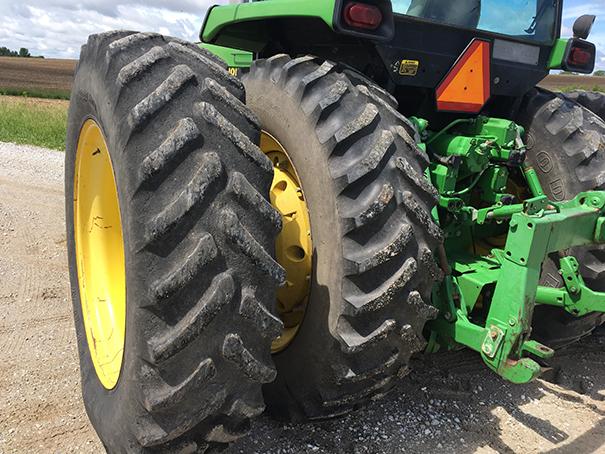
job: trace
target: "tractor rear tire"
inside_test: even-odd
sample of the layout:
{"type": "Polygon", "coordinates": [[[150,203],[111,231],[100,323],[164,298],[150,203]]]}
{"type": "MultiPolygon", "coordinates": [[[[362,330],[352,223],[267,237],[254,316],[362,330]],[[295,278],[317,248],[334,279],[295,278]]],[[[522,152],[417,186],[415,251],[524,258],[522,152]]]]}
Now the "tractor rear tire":
{"type": "MultiPolygon", "coordinates": [[[[267,200],[273,175],[271,163],[255,144],[259,138],[258,121],[244,105],[244,87],[217,58],[194,45],[160,35],[118,31],[91,36],[82,50],[74,85],[69,115],[66,157],[66,210],[69,265],[84,403],[92,424],[109,452],[203,452],[209,447],[221,447],[246,433],[250,418],[263,412],[262,384],[272,381],[276,374],[270,355],[270,345],[281,329],[281,322],[273,315],[276,286],[284,280],[284,271],[274,260],[274,240],[281,227],[281,218],[267,200]],[[125,271],[125,327],[121,368],[114,387],[105,386],[95,368],[80,292],[88,283],[79,281],[79,257],[74,230],[74,188],[78,188],[76,164],[82,129],[88,120],[99,126],[112,165],[123,234],[123,267],[125,271]]],[[[89,229],[117,227],[103,224],[103,219],[95,216],[89,229]]],[[[87,209],[94,214],[94,201],[87,209]]],[[[92,155],[104,155],[99,148],[92,155]]]]}
{"type": "MultiPolygon", "coordinates": [[[[559,201],[568,200],[584,190],[605,190],[605,124],[599,117],[566,96],[541,89],[534,89],[524,99],[520,118],[516,120],[526,128],[527,162],[535,168],[546,195],[552,200],[559,201]]],[[[538,305],[535,309],[533,333],[536,339],[549,346],[557,348],[570,344],[589,334],[605,321],[605,314],[594,313],[581,317],[576,317],[559,308],[538,305]]],[[[605,291],[605,248],[601,246],[570,249],[567,253],[577,258],[581,266],[580,272],[589,287],[598,291],[605,291]]],[[[543,265],[541,285],[558,288],[565,287],[559,273],[559,258],[555,253],[543,265]]]]}
{"type": "Polygon", "coordinates": [[[598,92],[576,91],[564,94],[563,96],[581,105],[592,112],[605,121],[605,94],[598,92]]]}
{"type": "Polygon", "coordinates": [[[269,412],[276,418],[297,421],[341,415],[383,395],[407,372],[411,355],[424,348],[423,326],[438,312],[430,304],[431,290],[442,274],[433,255],[442,241],[442,232],[432,219],[431,212],[437,201],[437,192],[423,176],[429,160],[414,140],[415,129],[385,98],[379,88],[350,77],[337,64],[307,56],[293,59],[285,55],[277,55],[265,60],[255,61],[243,79],[247,95],[247,105],[259,117],[262,128],[278,140],[287,153],[298,175],[310,217],[313,254],[310,296],[305,315],[297,335],[285,350],[274,355],[279,378],[264,387],[265,400],[269,412]]]}

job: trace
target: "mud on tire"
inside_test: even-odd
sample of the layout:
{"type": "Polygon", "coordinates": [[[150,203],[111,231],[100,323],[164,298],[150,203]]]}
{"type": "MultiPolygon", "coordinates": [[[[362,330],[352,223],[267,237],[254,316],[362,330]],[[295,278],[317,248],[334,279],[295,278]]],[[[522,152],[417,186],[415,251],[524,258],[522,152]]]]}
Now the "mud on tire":
{"type": "Polygon", "coordinates": [[[381,89],[358,77],[352,77],[332,61],[319,62],[309,55],[293,59],[285,55],[277,55],[266,60],[255,61],[249,73],[243,79],[247,94],[247,104],[260,119],[261,126],[284,146],[298,174],[309,210],[314,251],[310,301],[299,333],[285,351],[273,355],[279,374],[275,383],[265,385],[265,399],[269,410],[277,417],[292,420],[323,418],[345,413],[387,392],[407,370],[410,356],[425,345],[422,331],[426,321],[437,311],[429,305],[431,289],[441,274],[433,255],[443,236],[430,214],[438,195],[422,175],[429,161],[413,139],[415,132],[409,121],[396,111],[396,101],[381,89]]]}
{"type": "Polygon", "coordinates": [[[229,75],[221,61],[196,46],[160,35],[130,32],[112,32],[92,36],[82,50],[70,106],[66,161],[66,196],[69,260],[73,303],[78,340],[84,401],[92,424],[109,452],[137,452],[178,450],[199,451],[234,440],[247,431],[250,418],[264,411],[260,385],[273,381],[276,373],[270,357],[270,342],[280,333],[281,323],[272,313],[276,286],[284,280],[284,271],[274,260],[274,241],[282,222],[267,200],[273,171],[270,163],[256,145],[260,133],[256,117],[244,107],[243,84],[229,75]],[[106,390],[100,383],[92,364],[83,325],[77,277],[73,225],[74,161],[80,128],[87,118],[93,118],[102,129],[112,157],[122,217],[126,259],[127,304],[125,352],[120,378],[114,390],[106,390]]]}
{"type": "Polygon", "coordinates": [[[605,121],[605,94],[600,92],[578,91],[573,91],[562,95],[566,98],[578,103],[605,121]]]}

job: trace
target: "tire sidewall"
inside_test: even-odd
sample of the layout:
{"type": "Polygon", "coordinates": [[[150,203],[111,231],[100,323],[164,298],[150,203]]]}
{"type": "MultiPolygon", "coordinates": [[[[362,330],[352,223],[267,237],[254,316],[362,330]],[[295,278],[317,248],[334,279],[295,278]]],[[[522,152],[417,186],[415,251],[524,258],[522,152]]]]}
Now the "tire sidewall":
{"type": "MultiPolygon", "coordinates": [[[[308,185],[301,184],[309,212],[313,250],[311,286],[307,309],[299,330],[292,342],[285,351],[274,355],[274,360],[280,372],[276,381],[265,386],[265,393],[270,395],[283,393],[284,387],[297,389],[297,394],[308,395],[309,401],[320,398],[312,395],[315,384],[309,381],[309,377],[325,377],[334,374],[332,370],[318,370],[311,373],[307,372],[325,365],[325,350],[341,348],[331,334],[338,320],[338,310],[333,306],[342,300],[340,284],[343,277],[342,251],[340,221],[336,215],[338,211],[333,189],[329,189],[333,184],[327,165],[328,152],[317,138],[314,125],[290,96],[284,96],[283,90],[276,85],[270,87],[245,78],[247,96],[247,105],[257,114],[264,130],[273,135],[282,144],[294,166],[301,182],[313,182],[308,185]]],[[[271,409],[276,416],[280,416],[281,410],[273,404],[271,409]]]]}
{"type": "Polygon", "coordinates": [[[120,375],[116,386],[110,390],[106,389],[100,381],[93,364],[84,324],[77,269],[75,241],[73,200],[76,154],[80,132],[85,121],[92,119],[99,125],[107,144],[114,171],[121,215],[125,257],[126,282],[132,282],[128,275],[131,268],[131,263],[129,226],[124,222],[129,219],[127,193],[128,182],[116,156],[121,153],[119,135],[120,128],[112,108],[111,92],[103,81],[95,80],[96,71],[90,71],[86,61],[79,68],[72,95],[66,145],[65,179],[67,242],[73,310],[80,362],[81,382],[86,411],[101,439],[106,440],[116,439],[116,428],[123,431],[122,437],[126,438],[130,446],[135,447],[129,427],[132,422],[127,416],[139,411],[135,409],[139,390],[132,387],[136,382],[139,346],[137,343],[136,306],[129,304],[132,287],[127,285],[126,292],[125,345],[120,375]],[[101,106],[95,104],[94,99],[106,99],[108,102],[101,106]]]}

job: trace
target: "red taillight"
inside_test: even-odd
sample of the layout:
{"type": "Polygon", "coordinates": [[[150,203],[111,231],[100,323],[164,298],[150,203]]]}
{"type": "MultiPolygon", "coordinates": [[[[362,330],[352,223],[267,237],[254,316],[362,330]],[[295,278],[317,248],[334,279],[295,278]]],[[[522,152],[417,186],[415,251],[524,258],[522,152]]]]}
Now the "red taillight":
{"type": "Polygon", "coordinates": [[[344,19],[347,25],[354,28],[357,28],[373,30],[378,28],[381,24],[383,19],[383,16],[379,8],[373,5],[355,2],[351,2],[345,7],[344,14],[344,19]]]}
{"type": "Polygon", "coordinates": [[[584,49],[577,47],[573,47],[570,52],[568,59],[568,65],[575,67],[583,67],[588,65],[592,61],[593,55],[588,51],[584,49]]]}

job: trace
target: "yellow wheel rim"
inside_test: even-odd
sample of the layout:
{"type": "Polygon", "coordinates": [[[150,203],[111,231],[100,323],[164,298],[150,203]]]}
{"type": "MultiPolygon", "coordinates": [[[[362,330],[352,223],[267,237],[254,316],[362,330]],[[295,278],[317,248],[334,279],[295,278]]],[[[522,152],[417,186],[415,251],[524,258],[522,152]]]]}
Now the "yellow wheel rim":
{"type": "Polygon", "coordinates": [[[263,131],[261,135],[261,149],[269,158],[272,162],[274,167],[274,179],[272,184],[270,197],[272,205],[281,213],[283,221],[283,228],[276,240],[276,252],[277,260],[286,270],[286,285],[277,291],[277,312],[285,325],[280,337],[275,340],[272,345],[272,352],[277,353],[284,350],[292,341],[296,335],[301,325],[309,298],[312,268],[312,249],[311,227],[308,210],[301,184],[295,169],[286,151],[276,138],[268,133],[263,131]]]}
{"type": "Polygon", "coordinates": [[[81,129],[76,154],[74,185],[74,223],[77,270],[83,319],[89,350],[95,370],[102,385],[107,389],[113,389],[118,383],[124,353],[126,297],[124,247],[118,197],[114,173],[108,148],[100,128],[94,120],[87,120],[81,129]]]}

